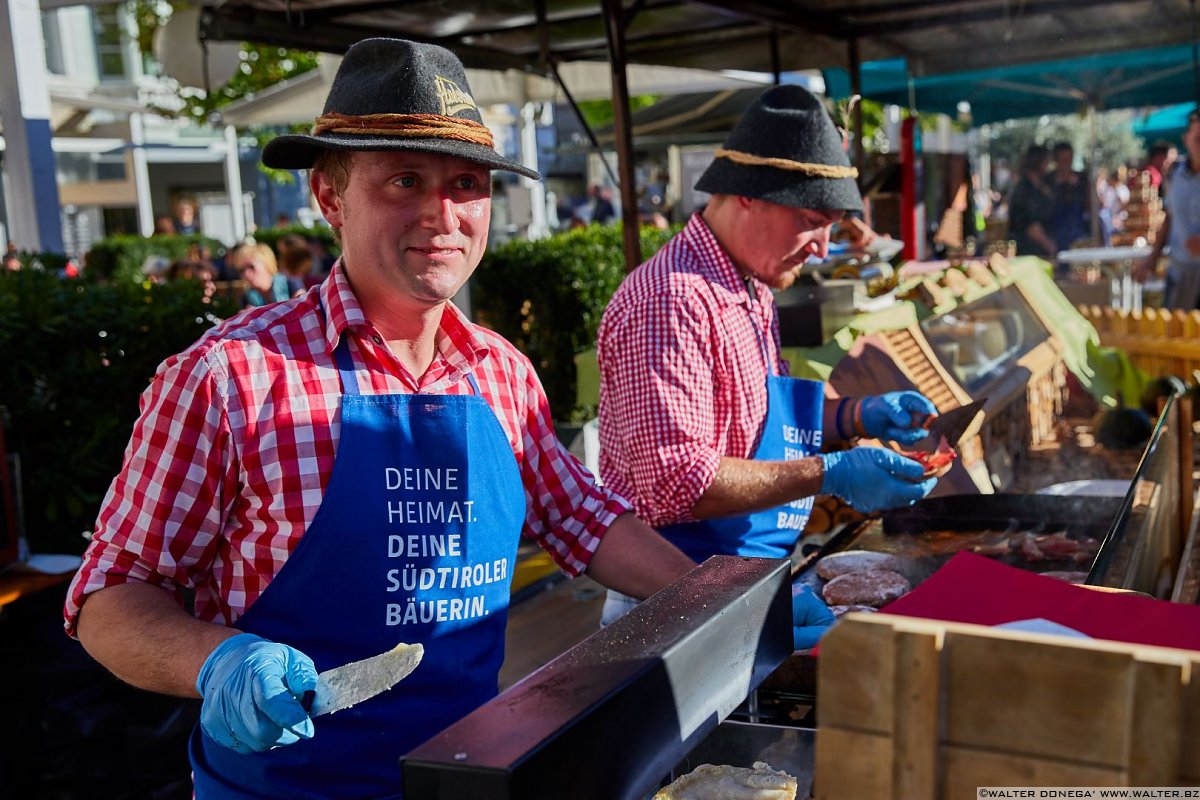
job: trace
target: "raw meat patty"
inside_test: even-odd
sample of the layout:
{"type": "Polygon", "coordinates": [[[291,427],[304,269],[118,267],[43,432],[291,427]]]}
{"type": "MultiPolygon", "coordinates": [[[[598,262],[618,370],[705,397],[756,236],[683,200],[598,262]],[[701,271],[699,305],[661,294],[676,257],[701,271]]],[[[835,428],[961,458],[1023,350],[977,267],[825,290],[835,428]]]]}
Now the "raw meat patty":
{"type": "Polygon", "coordinates": [[[883,569],[868,569],[843,574],[829,581],[822,590],[825,601],[831,605],[868,605],[878,608],[900,597],[911,589],[909,581],[902,575],[894,571],[883,569]]]}
{"type": "Polygon", "coordinates": [[[816,566],[817,575],[823,579],[830,580],[846,573],[874,569],[886,569],[895,571],[898,565],[898,561],[896,557],[890,554],[863,550],[848,550],[827,555],[820,559],[816,566]]]}

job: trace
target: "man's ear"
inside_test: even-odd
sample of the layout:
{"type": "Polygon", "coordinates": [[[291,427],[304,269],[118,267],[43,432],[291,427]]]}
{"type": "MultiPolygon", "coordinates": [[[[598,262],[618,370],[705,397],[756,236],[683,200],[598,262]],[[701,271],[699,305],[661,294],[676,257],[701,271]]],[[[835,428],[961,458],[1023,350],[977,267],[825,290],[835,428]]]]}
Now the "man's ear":
{"type": "Polygon", "coordinates": [[[322,171],[312,170],[309,176],[310,189],[317,202],[322,214],[331,227],[336,229],[342,227],[342,202],[339,194],[329,177],[322,171]]]}

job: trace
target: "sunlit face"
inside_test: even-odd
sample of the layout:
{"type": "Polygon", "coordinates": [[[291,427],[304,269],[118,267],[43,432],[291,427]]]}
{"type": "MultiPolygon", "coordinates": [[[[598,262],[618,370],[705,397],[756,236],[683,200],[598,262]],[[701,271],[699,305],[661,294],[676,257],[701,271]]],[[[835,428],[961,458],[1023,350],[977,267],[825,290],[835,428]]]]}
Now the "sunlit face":
{"type": "Polygon", "coordinates": [[[267,292],[271,290],[274,276],[260,258],[255,256],[245,256],[239,260],[238,270],[242,279],[252,287],[262,292],[267,292]]]}
{"type": "Polygon", "coordinates": [[[843,216],[842,211],[795,208],[753,198],[735,197],[740,222],[726,248],[735,264],[743,271],[774,287],[780,287],[784,276],[813,256],[821,259],[827,255],[831,226],[843,216]]]}
{"type": "Polygon", "coordinates": [[[339,194],[325,175],[315,171],[312,179],[313,191],[328,222],[340,231],[346,268],[360,302],[371,304],[374,300],[420,308],[438,304],[453,296],[473,272],[485,251],[490,217],[490,169],[454,156],[408,152],[355,152],[351,158],[347,186],[339,194]]]}

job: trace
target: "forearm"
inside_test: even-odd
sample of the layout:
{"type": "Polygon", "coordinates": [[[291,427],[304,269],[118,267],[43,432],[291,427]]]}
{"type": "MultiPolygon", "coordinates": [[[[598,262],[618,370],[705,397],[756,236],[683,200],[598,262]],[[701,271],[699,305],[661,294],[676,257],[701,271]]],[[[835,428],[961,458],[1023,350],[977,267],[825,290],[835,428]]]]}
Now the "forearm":
{"type": "Polygon", "coordinates": [[[587,575],[605,586],[627,595],[640,599],[646,598],[673,582],[693,568],[695,564],[689,557],[632,514],[624,514],[616,519],[604,535],[587,568],[587,575]]]}
{"type": "Polygon", "coordinates": [[[692,513],[698,520],[755,512],[777,507],[800,498],[816,495],[821,489],[823,478],[822,461],[815,456],[793,461],[763,461],[729,458],[722,458],[713,482],[692,508],[692,513]]]}
{"type": "Polygon", "coordinates": [[[140,688],[159,693],[183,697],[198,697],[195,687],[196,678],[205,659],[218,644],[239,631],[194,619],[181,608],[167,591],[145,583],[128,583],[102,589],[88,596],[81,610],[77,631],[79,639],[88,653],[120,679],[140,688]]]}

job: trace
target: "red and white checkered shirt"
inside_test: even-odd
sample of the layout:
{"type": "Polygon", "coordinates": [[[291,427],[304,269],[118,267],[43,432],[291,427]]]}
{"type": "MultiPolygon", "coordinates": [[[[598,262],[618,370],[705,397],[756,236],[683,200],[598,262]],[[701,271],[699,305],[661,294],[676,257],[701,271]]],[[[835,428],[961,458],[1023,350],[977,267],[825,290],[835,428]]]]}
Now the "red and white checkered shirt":
{"type": "Polygon", "coordinates": [[[778,323],[771,289],[756,279],[744,280],[699,214],[695,214],[681,232],[624,280],[605,312],[598,333],[597,353],[600,370],[600,470],[605,486],[633,500],[637,515],[655,527],[692,520],[691,509],[712,483],[721,457],[751,458],[767,414],[767,359],[776,364],[777,374],[787,375],[787,365],[779,359],[778,323]]]}
{"type": "Polygon", "coordinates": [[[161,586],[181,597],[183,587],[195,588],[195,615],[201,619],[231,625],[257,599],[285,563],[318,510],[338,449],[342,390],[332,352],[342,335],[348,335],[362,393],[470,394],[470,372],[510,439],[525,489],[527,510],[523,533],[539,541],[566,573],[582,573],[611,522],[630,508],[626,502],[596,485],[593,476],[559,444],[542,387],[529,361],[502,337],[472,324],[448,303],[437,334],[435,359],[421,379],[412,378],[364,316],[339,261],[329,279],[300,298],[245,311],[213,329],[184,352],[165,360],[143,397],[123,468],[107,492],[82,568],[71,586],[65,609],[67,631],[73,634],[79,609],[87,593],[134,580],[161,586]]]}

